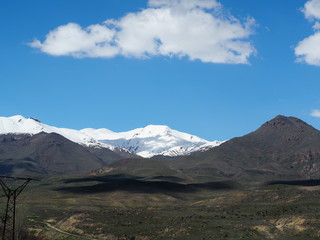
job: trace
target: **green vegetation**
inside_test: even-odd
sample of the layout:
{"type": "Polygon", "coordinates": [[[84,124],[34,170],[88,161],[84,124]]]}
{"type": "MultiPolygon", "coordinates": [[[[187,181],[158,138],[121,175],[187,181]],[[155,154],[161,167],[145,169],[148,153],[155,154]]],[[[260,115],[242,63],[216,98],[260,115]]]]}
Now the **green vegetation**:
{"type": "MultiPolygon", "coordinates": [[[[44,239],[66,239],[70,240],[81,239],[103,239],[112,240],[121,239],[125,240],[170,239],[178,240],[241,239],[279,239],[283,240],[320,239],[320,211],[320,186],[305,186],[271,185],[224,182],[212,183],[209,188],[204,184],[179,183],[125,176],[102,176],[80,177],[69,179],[53,178],[31,183],[18,201],[18,212],[24,212],[24,228],[33,234],[44,239]],[[153,193],[148,193],[151,185],[153,193]],[[112,187],[116,186],[118,190],[112,187]]],[[[5,201],[2,197],[1,201],[2,213],[5,201]]]]}

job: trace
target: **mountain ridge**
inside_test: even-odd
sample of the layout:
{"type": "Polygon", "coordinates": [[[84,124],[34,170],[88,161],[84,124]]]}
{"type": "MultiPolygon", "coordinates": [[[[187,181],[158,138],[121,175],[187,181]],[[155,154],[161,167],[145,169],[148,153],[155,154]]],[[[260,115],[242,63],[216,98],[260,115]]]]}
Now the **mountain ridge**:
{"type": "MultiPolygon", "coordinates": [[[[96,147],[90,147],[74,143],[68,139],[56,133],[41,133],[34,135],[9,134],[0,136],[0,163],[3,169],[9,171],[13,168],[19,172],[23,167],[29,171],[59,173],[68,172],[72,173],[90,171],[102,172],[100,174],[127,174],[132,175],[137,174],[149,177],[155,175],[179,177],[191,179],[216,179],[220,178],[239,179],[250,181],[260,181],[312,179],[320,178],[320,131],[301,120],[294,117],[286,117],[280,115],[263,124],[256,130],[243,136],[231,139],[216,147],[210,148],[205,151],[197,151],[185,156],[169,156],[157,155],[149,159],[141,158],[124,151],[117,154],[109,149],[96,147]],[[59,166],[67,165],[61,171],[55,167],[56,162],[59,166]]],[[[140,129],[130,133],[128,137],[124,136],[127,132],[120,137],[132,143],[140,140],[139,133],[152,142],[154,135],[166,144],[166,139],[171,137],[173,130],[166,127],[160,127],[158,132],[150,132],[146,129],[140,129]]],[[[106,137],[101,133],[107,130],[99,130],[101,139],[106,137]]],[[[118,140],[114,138],[110,141],[118,140]]],[[[117,148],[120,152],[122,148],[117,148]]]]}
{"type": "Polygon", "coordinates": [[[263,124],[256,130],[241,137],[231,139],[217,147],[195,155],[173,159],[171,165],[185,173],[208,174],[220,177],[237,178],[244,178],[248,179],[258,177],[272,179],[311,179],[320,177],[320,131],[301,120],[294,117],[287,117],[279,115],[273,119],[263,124]]]}
{"type": "Polygon", "coordinates": [[[59,128],[47,125],[42,123],[38,120],[33,118],[25,118],[20,115],[9,117],[0,117],[0,134],[29,134],[33,135],[41,132],[52,133],[57,133],[76,143],[89,147],[103,148],[107,148],[114,151],[127,151],[136,155],[148,158],[157,155],[172,156],[187,155],[195,151],[200,151],[202,145],[206,149],[220,145],[223,142],[219,141],[210,142],[196,136],[174,130],[164,125],[149,125],[143,128],[138,128],[130,131],[117,133],[105,128],[98,129],[88,128],[80,130],[76,130],[64,128],[59,128]]]}

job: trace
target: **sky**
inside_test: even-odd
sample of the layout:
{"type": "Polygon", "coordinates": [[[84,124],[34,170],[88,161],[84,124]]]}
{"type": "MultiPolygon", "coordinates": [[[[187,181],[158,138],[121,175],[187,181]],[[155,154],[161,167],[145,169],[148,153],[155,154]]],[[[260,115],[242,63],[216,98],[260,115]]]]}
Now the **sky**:
{"type": "Polygon", "coordinates": [[[20,115],[37,118],[42,122],[53,126],[77,129],[88,128],[107,128],[116,132],[125,131],[151,124],[167,125],[174,129],[193,134],[208,140],[224,140],[243,135],[255,130],[262,124],[278,115],[295,116],[320,129],[320,0],[218,0],[67,0],[44,1],[40,0],[5,0],[0,2],[0,75],[1,87],[0,116],[20,115]]]}

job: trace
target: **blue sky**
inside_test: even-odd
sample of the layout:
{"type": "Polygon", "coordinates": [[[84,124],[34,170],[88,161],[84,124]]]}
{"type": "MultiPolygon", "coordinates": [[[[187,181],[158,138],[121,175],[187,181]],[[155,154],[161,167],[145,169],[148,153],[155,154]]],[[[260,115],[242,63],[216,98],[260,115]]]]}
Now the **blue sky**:
{"type": "Polygon", "coordinates": [[[37,118],[50,125],[78,129],[87,127],[100,128],[104,127],[116,131],[125,131],[151,124],[163,124],[177,130],[194,134],[209,140],[222,140],[243,135],[258,128],[261,124],[279,114],[298,117],[320,130],[320,119],[310,113],[320,108],[320,86],[319,47],[317,21],[320,17],[320,0],[271,0],[267,1],[245,0],[186,0],[182,3],[176,0],[169,3],[165,0],[104,0],[33,1],[13,0],[0,2],[0,29],[1,33],[0,58],[1,93],[0,116],[20,115],[37,118]],[[226,25],[210,34],[211,24],[205,25],[203,31],[196,32],[196,36],[179,34],[179,27],[187,25],[191,30],[196,22],[186,18],[193,11],[197,11],[198,17],[213,16],[211,23],[220,22],[226,25]],[[161,14],[168,10],[178,12],[166,19],[169,25],[157,22],[147,26],[153,31],[143,29],[145,25],[134,26],[142,17],[148,24],[154,13],[161,14]],[[111,41],[97,49],[89,45],[98,38],[106,39],[109,33],[120,41],[111,41]],[[84,29],[91,25],[99,26],[97,34],[84,29]],[[75,37],[69,45],[65,42],[73,34],[80,34],[81,38],[75,37]],[[175,34],[168,32],[168,26],[177,26],[175,34]],[[155,35],[152,48],[147,49],[148,41],[155,35]],[[295,54],[300,42],[306,40],[299,48],[304,55],[295,54]],[[220,40],[218,45],[211,44],[218,36],[220,40]],[[230,39],[222,40],[229,34],[237,35],[230,39]],[[102,22],[114,19],[110,26],[102,22]],[[48,34],[55,31],[50,43],[48,34]],[[110,43],[112,50],[104,48],[110,43]],[[128,21],[128,13],[134,13],[128,21]]]}

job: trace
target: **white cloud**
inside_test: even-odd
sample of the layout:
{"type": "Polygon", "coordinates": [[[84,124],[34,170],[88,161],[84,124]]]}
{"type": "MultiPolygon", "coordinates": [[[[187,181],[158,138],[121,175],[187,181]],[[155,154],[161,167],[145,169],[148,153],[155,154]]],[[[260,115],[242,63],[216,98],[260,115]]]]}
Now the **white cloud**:
{"type": "Polygon", "coordinates": [[[149,0],[149,3],[148,3],[150,7],[176,7],[186,9],[192,9],[197,7],[207,9],[212,9],[220,6],[220,4],[214,0],[149,0]]]}
{"type": "Polygon", "coordinates": [[[46,39],[42,44],[38,39],[29,44],[33,47],[38,48],[43,52],[52,55],[56,56],[60,56],[64,55],[66,56],[81,57],[111,57],[116,55],[120,50],[116,47],[111,45],[115,36],[116,32],[114,30],[110,29],[103,25],[91,25],[85,29],[81,28],[78,24],[73,23],[69,23],[69,24],[61,26],[53,30],[47,34],[46,39]]]}
{"type": "Polygon", "coordinates": [[[303,7],[302,11],[307,19],[320,19],[320,1],[318,0],[310,0],[304,5],[304,9],[303,7]]]}
{"type": "Polygon", "coordinates": [[[320,32],[316,32],[315,34],[308,37],[301,41],[295,49],[295,53],[297,57],[297,61],[299,62],[303,62],[307,63],[311,65],[320,66],[320,32]]]}
{"type": "Polygon", "coordinates": [[[320,118],[320,110],[318,109],[314,109],[311,113],[310,115],[314,117],[316,117],[320,118]]]}
{"type": "Polygon", "coordinates": [[[315,22],[313,26],[315,33],[312,35],[299,42],[295,49],[295,53],[298,62],[303,62],[311,65],[320,66],[320,22],[319,24],[320,16],[320,0],[308,0],[301,11],[305,14],[305,18],[309,19],[311,21],[315,22]]]}
{"type": "Polygon", "coordinates": [[[149,0],[148,8],[135,13],[130,13],[118,20],[107,20],[103,23],[94,25],[84,28],[74,23],[60,26],[47,34],[46,39],[42,42],[36,39],[30,45],[48,54],[58,56],[89,57],[103,57],[108,58],[120,55],[128,57],[145,58],[154,56],[187,57],[191,60],[199,60],[203,62],[220,63],[248,64],[248,58],[256,51],[248,39],[253,32],[254,19],[248,19],[244,24],[233,17],[222,13],[220,4],[214,0],[149,0]]]}

